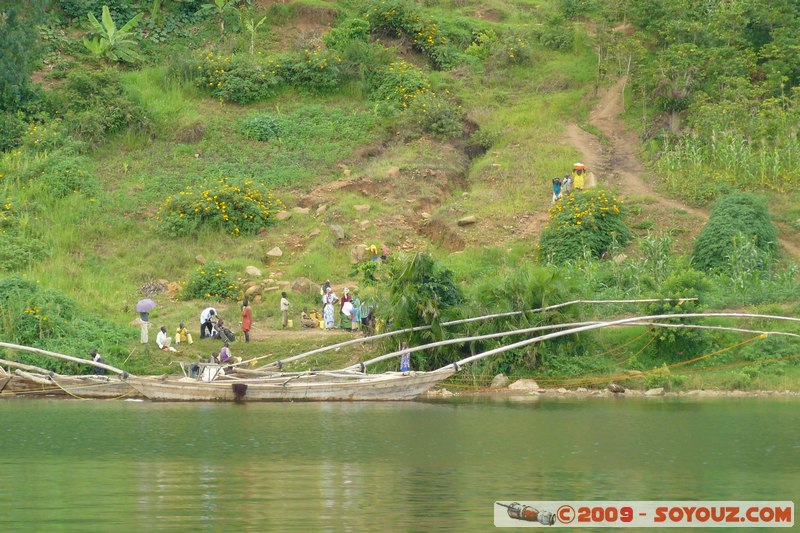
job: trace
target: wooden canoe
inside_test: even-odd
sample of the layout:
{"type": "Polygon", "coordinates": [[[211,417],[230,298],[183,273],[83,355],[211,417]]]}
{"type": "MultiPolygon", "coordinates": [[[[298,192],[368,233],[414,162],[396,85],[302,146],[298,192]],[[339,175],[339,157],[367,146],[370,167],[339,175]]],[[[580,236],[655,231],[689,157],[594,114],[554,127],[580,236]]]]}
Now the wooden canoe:
{"type": "Polygon", "coordinates": [[[410,400],[426,392],[438,383],[450,377],[455,371],[451,367],[430,372],[388,373],[335,378],[321,374],[310,373],[279,378],[226,380],[203,382],[192,379],[170,380],[146,379],[130,376],[127,382],[146,398],[156,401],[364,401],[410,400]]]}

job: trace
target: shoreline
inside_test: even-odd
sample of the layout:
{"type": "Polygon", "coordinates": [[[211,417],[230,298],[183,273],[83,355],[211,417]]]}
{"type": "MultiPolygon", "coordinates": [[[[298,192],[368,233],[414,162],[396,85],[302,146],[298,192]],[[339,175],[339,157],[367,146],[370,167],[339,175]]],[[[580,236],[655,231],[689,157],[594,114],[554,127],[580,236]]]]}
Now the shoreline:
{"type": "Polygon", "coordinates": [[[651,389],[647,391],[636,389],[626,389],[622,392],[612,392],[606,389],[600,390],[553,389],[519,390],[513,390],[508,388],[484,390],[472,392],[453,392],[445,388],[429,391],[418,398],[423,399],[466,398],[478,398],[482,397],[496,399],[523,400],[535,400],[541,398],[626,398],[746,398],[791,397],[800,398],[800,391],[785,390],[781,391],[771,390],[757,390],[751,391],[708,389],[698,389],[686,391],[665,391],[657,389],[651,389]]]}

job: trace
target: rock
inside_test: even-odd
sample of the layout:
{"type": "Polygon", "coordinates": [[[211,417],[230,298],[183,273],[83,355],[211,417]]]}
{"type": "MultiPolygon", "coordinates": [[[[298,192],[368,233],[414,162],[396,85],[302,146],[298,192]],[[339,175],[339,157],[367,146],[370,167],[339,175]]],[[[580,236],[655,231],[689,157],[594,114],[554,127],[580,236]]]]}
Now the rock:
{"type": "Polygon", "coordinates": [[[316,216],[319,216],[325,213],[327,209],[327,204],[323,204],[318,207],[315,212],[316,216]]]}
{"type": "Polygon", "coordinates": [[[331,230],[334,234],[338,240],[343,240],[345,237],[345,232],[342,226],[335,224],[331,224],[330,227],[331,230]]]}
{"type": "Polygon", "coordinates": [[[561,394],[565,394],[569,392],[568,391],[567,389],[562,387],[557,389],[557,392],[561,394]]]}
{"type": "Polygon", "coordinates": [[[660,387],[659,388],[655,388],[647,390],[644,394],[646,396],[660,396],[664,395],[664,388],[660,387]]]}
{"type": "Polygon", "coordinates": [[[246,266],[245,271],[246,275],[253,277],[261,277],[262,273],[261,272],[257,267],[253,266],[246,266]]]}
{"type": "Polygon", "coordinates": [[[369,212],[371,210],[371,206],[366,204],[357,204],[359,205],[354,205],[354,209],[356,212],[363,213],[369,212]]]}
{"type": "Polygon", "coordinates": [[[250,298],[251,298],[255,295],[260,293],[261,291],[261,286],[259,285],[253,285],[245,291],[245,297],[250,298]]]}
{"type": "Polygon", "coordinates": [[[204,256],[200,255],[196,255],[195,259],[197,263],[202,265],[206,264],[206,260],[204,256]]]}
{"type": "Polygon", "coordinates": [[[465,226],[474,224],[477,222],[477,218],[473,215],[469,215],[462,218],[457,221],[458,226],[465,226]]]}
{"type": "Polygon", "coordinates": [[[401,173],[401,171],[399,167],[398,167],[392,166],[394,167],[390,167],[387,171],[387,177],[388,177],[392,179],[396,179],[400,177],[401,173]]]}
{"type": "Polygon", "coordinates": [[[364,260],[365,253],[367,246],[363,244],[359,244],[351,248],[351,263],[354,264],[358,263],[364,260]]]}
{"type": "Polygon", "coordinates": [[[369,228],[370,224],[371,224],[369,220],[362,220],[359,225],[360,229],[363,231],[369,228]]]}
{"type": "Polygon", "coordinates": [[[262,296],[259,294],[257,294],[253,299],[253,303],[256,304],[260,304],[262,301],[262,296]]]}
{"type": "Polygon", "coordinates": [[[583,387],[578,387],[576,390],[576,392],[581,393],[585,393],[589,390],[583,387]]]}
{"type": "Polygon", "coordinates": [[[628,257],[624,254],[619,254],[613,258],[614,263],[619,264],[617,265],[624,263],[627,258],[628,257]]]}
{"type": "Polygon", "coordinates": [[[265,255],[269,258],[278,258],[282,256],[283,254],[282,250],[278,247],[276,246],[268,251],[265,255]]]}
{"type": "Polygon", "coordinates": [[[502,373],[496,375],[493,379],[490,385],[490,388],[503,388],[508,386],[509,382],[509,378],[502,373]]]}
{"type": "Polygon", "coordinates": [[[310,208],[306,207],[295,207],[291,210],[295,213],[302,215],[308,215],[310,212],[310,208]]]}
{"type": "Polygon", "coordinates": [[[535,391],[540,389],[539,385],[537,384],[535,380],[529,379],[521,379],[516,381],[512,384],[507,387],[511,390],[526,391],[535,391]]]}
{"type": "Polygon", "coordinates": [[[310,231],[309,236],[316,236],[320,234],[321,232],[320,228],[316,227],[310,231]]]}
{"type": "Polygon", "coordinates": [[[308,278],[304,277],[301,277],[294,280],[291,285],[291,289],[293,292],[306,293],[310,293],[317,292],[319,287],[317,284],[308,278]]]}
{"type": "Polygon", "coordinates": [[[274,286],[270,287],[264,288],[262,292],[266,293],[267,292],[273,292],[278,290],[281,288],[278,286],[274,286]]]}
{"type": "Polygon", "coordinates": [[[279,221],[284,221],[290,219],[292,215],[292,213],[288,211],[284,210],[277,212],[274,218],[279,221]]]}
{"type": "Polygon", "coordinates": [[[607,388],[607,390],[615,394],[624,393],[625,391],[624,387],[621,386],[615,383],[610,383],[607,388]]]}
{"type": "Polygon", "coordinates": [[[428,213],[424,211],[419,213],[421,219],[426,221],[431,219],[431,215],[428,213]]]}

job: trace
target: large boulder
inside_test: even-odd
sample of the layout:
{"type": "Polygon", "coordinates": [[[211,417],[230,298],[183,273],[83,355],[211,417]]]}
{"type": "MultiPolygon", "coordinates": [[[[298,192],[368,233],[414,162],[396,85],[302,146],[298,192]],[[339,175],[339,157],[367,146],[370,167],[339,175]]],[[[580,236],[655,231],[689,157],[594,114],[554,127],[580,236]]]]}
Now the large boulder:
{"type": "Polygon", "coordinates": [[[275,219],[279,221],[283,221],[287,220],[291,218],[292,214],[291,212],[284,210],[282,210],[275,214],[275,219]]]}
{"type": "Polygon", "coordinates": [[[474,224],[478,221],[477,220],[476,216],[472,215],[468,215],[458,220],[457,223],[460,226],[465,226],[474,224]]]}
{"type": "Polygon", "coordinates": [[[244,295],[249,299],[256,295],[260,293],[262,289],[260,285],[254,285],[246,289],[246,290],[244,295]]]}
{"type": "Polygon", "coordinates": [[[354,264],[358,263],[364,260],[367,247],[365,244],[360,244],[351,248],[351,263],[354,264]]]}
{"type": "Polygon", "coordinates": [[[536,391],[540,389],[540,388],[536,381],[532,379],[519,379],[507,387],[511,390],[520,391],[536,391]]]}
{"type": "Polygon", "coordinates": [[[503,388],[508,386],[509,382],[509,378],[502,373],[496,375],[493,379],[490,385],[490,388],[503,388]]]}
{"type": "Polygon", "coordinates": [[[317,292],[320,286],[308,278],[304,277],[301,277],[294,280],[294,281],[291,285],[291,289],[293,292],[306,293],[310,293],[317,292]]]}
{"type": "Polygon", "coordinates": [[[201,255],[197,255],[195,258],[196,262],[201,265],[203,265],[206,263],[206,259],[205,257],[201,255]]]}
{"type": "Polygon", "coordinates": [[[646,396],[663,396],[665,391],[664,392],[664,388],[658,387],[660,388],[655,388],[647,390],[644,394],[646,396]]]}
{"type": "Polygon", "coordinates": [[[301,207],[297,206],[299,207],[294,207],[292,210],[293,212],[302,215],[308,215],[310,212],[310,208],[306,207],[301,207]]]}
{"type": "Polygon", "coordinates": [[[257,267],[253,266],[246,266],[245,271],[246,275],[253,277],[261,277],[262,273],[261,272],[257,267]]]}
{"type": "Polygon", "coordinates": [[[331,224],[330,227],[331,231],[333,232],[337,239],[337,240],[341,240],[345,239],[345,231],[343,227],[339,225],[335,224],[331,224]]]}
{"type": "Polygon", "coordinates": [[[282,257],[283,253],[281,249],[277,246],[266,252],[267,259],[268,258],[274,259],[282,257]]]}

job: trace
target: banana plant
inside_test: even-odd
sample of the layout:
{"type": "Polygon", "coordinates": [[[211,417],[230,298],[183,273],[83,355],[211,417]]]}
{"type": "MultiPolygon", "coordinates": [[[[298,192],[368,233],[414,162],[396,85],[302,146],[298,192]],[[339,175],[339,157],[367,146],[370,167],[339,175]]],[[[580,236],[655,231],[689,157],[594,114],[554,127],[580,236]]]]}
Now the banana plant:
{"type": "Polygon", "coordinates": [[[227,12],[233,11],[238,13],[238,9],[235,7],[239,0],[215,0],[211,3],[203,4],[200,8],[206,11],[213,11],[220,25],[220,33],[221,31],[220,39],[224,39],[225,27],[225,21],[224,17],[227,12]]]}
{"type": "Polygon", "coordinates": [[[250,55],[254,55],[254,49],[255,35],[259,27],[263,25],[267,21],[267,16],[262,17],[257,23],[251,15],[245,18],[241,11],[240,13],[240,20],[242,25],[250,36],[250,42],[249,51],[250,55]]]}
{"type": "Polygon", "coordinates": [[[135,62],[144,60],[132,47],[137,43],[132,39],[133,29],[144,14],[140,12],[118,30],[110,14],[108,6],[104,5],[102,9],[102,25],[96,18],[93,13],[88,12],[88,18],[92,26],[99,34],[91,39],[84,37],[83,44],[92,54],[98,57],[105,57],[113,61],[135,62]]]}

